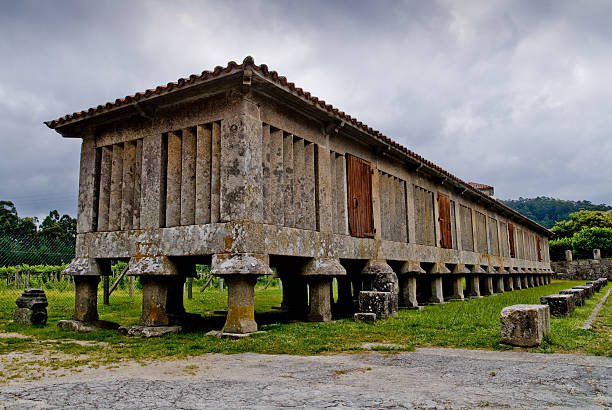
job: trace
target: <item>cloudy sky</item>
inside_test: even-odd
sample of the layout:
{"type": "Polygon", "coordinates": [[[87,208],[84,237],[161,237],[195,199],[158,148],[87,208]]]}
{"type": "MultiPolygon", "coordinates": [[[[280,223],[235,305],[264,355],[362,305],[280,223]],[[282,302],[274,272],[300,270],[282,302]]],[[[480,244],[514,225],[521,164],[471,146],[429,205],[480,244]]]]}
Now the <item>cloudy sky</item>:
{"type": "Polygon", "coordinates": [[[0,1],[0,200],[14,200],[21,216],[46,214],[51,208],[75,215],[80,140],[63,139],[42,122],[196,73],[253,55],[257,64],[264,63],[308,91],[352,115],[465,180],[495,185],[497,199],[545,196],[612,204],[612,52],[612,1],[279,1],[38,1],[0,1]]]}

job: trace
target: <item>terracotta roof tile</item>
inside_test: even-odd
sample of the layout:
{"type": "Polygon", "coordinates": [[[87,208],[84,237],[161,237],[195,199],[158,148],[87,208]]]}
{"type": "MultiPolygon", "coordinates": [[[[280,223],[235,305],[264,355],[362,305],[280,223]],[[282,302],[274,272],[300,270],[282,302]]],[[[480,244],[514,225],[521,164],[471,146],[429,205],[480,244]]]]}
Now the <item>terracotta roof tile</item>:
{"type": "Polygon", "coordinates": [[[155,95],[160,95],[170,92],[176,88],[181,88],[188,84],[193,84],[204,81],[235,70],[250,68],[269,79],[316,106],[320,106],[331,114],[347,122],[403,152],[409,156],[437,171],[448,178],[461,184],[478,195],[495,202],[497,206],[504,209],[549,233],[547,229],[480,191],[472,185],[451,174],[447,171],[387,137],[380,132],[371,128],[362,122],[329,104],[301,88],[296,88],[294,83],[288,82],[287,77],[279,76],[276,71],[269,71],[268,65],[262,64],[257,66],[251,56],[247,56],[240,65],[233,61],[228,62],[226,67],[216,66],[212,72],[204,70],[199,76],[194,74],[189,76],[189,79],[181,78],[164,86],[160,86],[122,98],[88,110],[66,115],[53,121],[44,122],[48,127],[54,129],[68,122],[101,113],[107,110],[130,104],[155,95]]]}

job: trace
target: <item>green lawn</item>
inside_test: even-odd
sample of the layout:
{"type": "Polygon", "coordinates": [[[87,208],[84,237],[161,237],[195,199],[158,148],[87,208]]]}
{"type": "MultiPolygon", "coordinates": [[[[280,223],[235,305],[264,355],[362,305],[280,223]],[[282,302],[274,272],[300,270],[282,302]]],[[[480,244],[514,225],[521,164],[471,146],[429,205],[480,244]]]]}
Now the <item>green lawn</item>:
{"type": "MultiPolygon", "coordinates": [[[[62,331],[56,327],[58,320],[71,317],[73,300],[66,294],[47,293],[50,303],[48,324],[43,327],[29,327],[8,322],[7,314],[0,315],[0,331],[21,333],[31,337],[27,339],[0,338],[0,351],[53,349],[74,355],[87,354],[90,363],[107,364],[122,359],[144,360],[153,358],[190,356],[213,352],[224,353],[253,352],[303,355],[347,351],[359,351],[364,343],[376,342],[402,345],[404,350],[425,346],[440,346],[485,349],[510,349],[499,344],[500,312],[503,307],[520,303],[539,304],[540,296],[556,293],[560,290],[584,283],[586,281],[555,281],[549,285],[484,298],[427,307],[421,311],[400,311],[399,317],[377,322],[372,325],[357,323],[349,319],[341,319],[331,323],[282,323],[282,316],[271,307],[280,305],[281,291],[277,288],[264,290],[258,286],[256,293],[256,319],[264,333],[240,340],[219,339],[205,335],[208,330],[220,330],[225,318],[213,311],[226,308],[227,294],[211,288],[202,293],[194,288],[194,300],[185,300],[186,311],[202,314],[205,318],[203,328],[157,339],[138,339],[119,336],[113,331],[103,331],[87,334],[80,334],[62,331]],[[78,345],[74,340],[87,340],[101,342],[90,345],[78,345]]],[[[594,307],[612,283],[567,318],[551,318],[552,334],[541,347],[530,350],[540,352],[567,352],[597,355],[612,356],[612,301],[608,300],[591,330],[577,329],[587,318],[594,307]]],[[[99,310],[101,319],[114,321],[124,325],[137,323],[140,315],[140,295],[130,298],[124,291],[111,295],[111,306],[103,306],[100,299],[99,310]]],[[[14,298],[5,301],[0,292],[0,307],[14,302],[14,298]]]]}

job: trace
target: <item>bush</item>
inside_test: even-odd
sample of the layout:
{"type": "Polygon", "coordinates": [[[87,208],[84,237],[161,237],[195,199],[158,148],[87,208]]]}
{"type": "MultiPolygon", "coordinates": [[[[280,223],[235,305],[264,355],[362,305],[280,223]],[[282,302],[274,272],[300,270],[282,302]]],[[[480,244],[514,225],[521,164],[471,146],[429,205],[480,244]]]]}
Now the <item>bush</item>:
{"type": "Polygon", "coordinates": [[[551,261],[561,261],[565,260],[565,250],[573,250],[572,238],[560,238],[550,241],[549,243],[550,257],[551,261]]]}
{"type": "Polygon", "coordinates": [[[601,251],[602,257],[612,257],[612,228],[596,228],[585,229],[574,234],[572,241],[574,256],[577,259],[592,259],[593,255],[593,249],[600,249],[601,251]]]}

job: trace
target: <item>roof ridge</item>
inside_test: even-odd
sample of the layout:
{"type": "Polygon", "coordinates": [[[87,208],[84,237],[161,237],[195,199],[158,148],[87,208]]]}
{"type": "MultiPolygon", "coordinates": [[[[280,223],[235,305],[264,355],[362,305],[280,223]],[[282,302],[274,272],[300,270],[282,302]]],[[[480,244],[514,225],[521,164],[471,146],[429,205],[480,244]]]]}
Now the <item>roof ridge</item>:
{"type": "Polygon", "coordinates": [[[67,122],[91,116],[120,106],[132,104],[151,97],[155,95],[159,95],[197,83],[205,81],[236,70],[253,69],[261,75],[286,88],[291,92],[317,106],[361,129],[365,132],[402,152],[464,186],[468,189],[480,196],[495,203],[500,207],[507,210],[546,231],[551,232],[541,225],[502,203],[480,191],[470,184],[416,153],[386,136],[373,128],[329,104],[292,83],[288,81],[286,77],[279,75],[276,71],[270,70],[266,64],[256,65],[253,57],[249,55],[244,58],[241,65],[232,60],[227,63],[226,67],[217,66],[211,71],[205,70],[199,75],[193,74],[186,78],[182,77],[174,82],[170,82],[163,86],[136,93],[96,107],[66,115],[55,120],[44,122],[48,127],[53,129],[67,122]]]}

